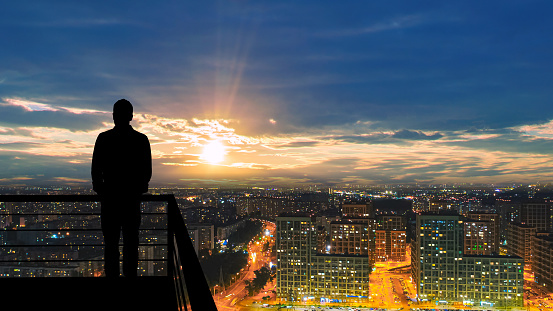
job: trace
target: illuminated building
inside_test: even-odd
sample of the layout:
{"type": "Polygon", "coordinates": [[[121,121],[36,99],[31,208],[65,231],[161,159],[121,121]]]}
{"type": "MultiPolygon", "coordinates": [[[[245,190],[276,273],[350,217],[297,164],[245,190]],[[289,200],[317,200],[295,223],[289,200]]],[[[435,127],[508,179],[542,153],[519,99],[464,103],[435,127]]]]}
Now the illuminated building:
{"type": "Polygon", "coordinates": [[[374,218],[374,211],[372,202],[369,202],[365,204],[343,204],[342,207],[342,216],[345,218],[374,218]]]}
{"type": "Polygon", "coordinates": [[[456,202],[452,202],[448,200],[437,200],[433,199],[435,200],[430,200],[429,205],[429,212],[436,212],[452,210],[457,211],[459,210],[459,206],[456,202]]]}
{"type": "Polygon", "coordinates": [[[347,221],[333,222],[331,224],[331,240],[330,244],[331,248],[330,254],[355,255],[361,255],[368,256],[369,252],[369,245],[368,241],[369,237],[369,225],[367,220],[354,222],[347,221]]]}
{"type": "Polygon", "coordinates": [[[406,261],[406,228],[405,219],[403,216],[391,215],[377,215],[377,228],[375,232],[375,237],[374,250],[376,262],[397,261],[406,261]]]}
{"type": "Polygon", "coordinates": [[[382,230],[377,229],[375,233],[375,256],[376,262],[399,261],[406,261],[406,231],[382,230]]]}
{"type": "Polygon", "coordinates": [[[510,255],[518,256],[524,259],[525,263],[530,264],[532,263],[532,257],[531,259],[533,238],[536,234],[536,228],[532,226],[521,224],[514,224],[510,223],[512,224],[508,224],[507,237],[507,253],[510,255]]]}
{"type": "Polygon", "coordinates": [[[523,275],[524,263],[522,258],[518,257],[491,255],[467,255],[463,254],[464,246],[465,218],[452,212],[438,214],[434,213],[421,214],[417,216],[416,238],[412,252],[412,271],[414,284],[418,295],[418,299],[424,301],[430,300],[462,303],[489,307],[512,306],[522,307],[523,303],[523,275]]]}
{"type": "MultiPolygon", "coordinates": [[[[487,243],[489,253],[480,253],[484,255],[497,254],[499,253],[500,239],[500,221],[499,214],[493,213],[470,212],[465,216],[471,220],[479,222],[486,222],[479,225],[485,227],[486,231],[483,235],[482,240],[490,240],[483,243],[487,243]]],[[[471,254],[466,248],[465,249],[465,254],[471,254]]],[[[465,241],[465,248],[467,243],[465,241]]],[[[473,253],[476,254],[481,254],[479,253],[473,253]]],[[[483,246],[482,248],[487,248],[483,246]]],[[[465,234],[466,237],[466,231],[465,234]]]]}
{"type": "Polygon", "coordinates": [[[188,232],[193,244],[195,250],[197,255],[202,250],[210,250],[214,248],[214,226],[211,224],[206,224],[198,223],[196,224],[188,224],[187,226],[188,232]]]}
{"type": "Polygon", "coordinates": [[[312,295],[318,301],[351,302],[361,302],[368,301],[369,293],[369,284],[370,268],[369,261],[367,256],[350,256],[328,255],[318,255],[313,257],[313,261],[311,279],[312,295]]]}
{"type": "MultiPolygon", "coordinates": [[[[276,224],[277,270],[277,298],[282,302],[294,302],[310,300],[316,301],[353,302],[367,301],[369,296],[368,280],[371,269],[371,263],[368,254],[368,243],[369,219],[345,221],[331,224],[331,228],[336,231],[332,236],[336,238],[333,245],[333,253],[328,255],[317,253],[321,243],[314,225],[310,217],[277,217],[276,224]],[[342,239],[346,242],[338,244],[338,239],[342,239]],[[334,253],[338,248],[342,254],[334,253]]],[[[324,233],[324,226],[319,229],[324,233]]]]}
{"type": "Polygon", "coordinates": [[[503,239],[507,239],[509,223],[518,223],[532,227],[535,227],[537,232],[553,232],[553,207],[551,202],[537,201],[533,200],[531,201],[521,201],[517,202],[507,201],[500,201],[496,203],[497,208],[500,214],[501,230],[501,236],[503,239]]]}
{"type": "Polygon", "coordinates": [[[469,255],[490,255],[497,252],[495,249],[495,228],[492,223],[485,221],[477,221],[467,220],[464,224],[464,254],[469,255]]]}
{"type": "Polygon", "coordinates": [[[448,215],[440,214],[423,214],[417,216],[416,239],[416,248],[411,252],[416,252],[416,256],[417,260],[412,263],[413,267],[413,276],[414,284],[420,300],[444,299],[450,301],[456,301],[458,297],[456,293],[457,261],[462,257],[463,223],[460,216],[453,213],[448,215]]]}
{"type": "Polygon", "coordinates": [[[488,307],[523,307],[523,286],[524,282],[523,273],[524,263],[522,259],[518,257],[498,256],[464,256],[458,260],[457,293],[459,300],[469,304],[488,307]]]}
{"type": "Polygon", "coordinates": [[[310,217],[277,217],[276,222],[276,239],[277,261],[277,298],[283,301],[299,301],[306,297],[311,296],[311,289],[310,285],[311,277],[311,258],[316,254],[317,236],[310,217]]]}
{"type": "Polygon", "coordinates": [[[532,271],[534,272],[535,282],[546,287],[551,291],[553,289],[553,235],[549,234],[543,235],[539,234],[533,237],[533,251],[532,249],[533,260],[532,271]]]}

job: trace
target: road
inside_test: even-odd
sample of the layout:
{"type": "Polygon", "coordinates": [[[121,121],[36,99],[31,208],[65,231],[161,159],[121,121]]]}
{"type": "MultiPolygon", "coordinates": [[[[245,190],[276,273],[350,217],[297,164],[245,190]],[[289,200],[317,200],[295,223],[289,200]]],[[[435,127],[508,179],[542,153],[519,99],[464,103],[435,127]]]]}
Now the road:
{"type": "MultiPolygon", "coordinates": [[[[270,255],[270,251],[275,242],[274,234],[275,235],[276,226],[273,222],[263,221],[263,230],[261,234],[248,243],[248,254],[249,252],[248,264],[238,276],[238,280],[222,292],[215,295],[214,298],[219,311],[242,310],[250,310],[250,306],[254,299],[247,297],[248,292],[246,289],[246,280],[253,280],[255,276],[254,271],[258,270],[264,266],[268,267],[271,260],[270,255]],[[269,251],[263,252],[264,245],[269,242],[269,251]]],[[[265,290],[273,291],[269,285],[265,290]]]]}

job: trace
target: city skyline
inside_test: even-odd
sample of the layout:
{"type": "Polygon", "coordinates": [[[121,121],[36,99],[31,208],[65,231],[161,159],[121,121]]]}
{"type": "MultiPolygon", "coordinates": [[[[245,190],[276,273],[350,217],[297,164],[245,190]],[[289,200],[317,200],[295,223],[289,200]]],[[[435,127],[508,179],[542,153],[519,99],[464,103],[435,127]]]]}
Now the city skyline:
{"type": "Polygon", "coordinates": [[[100,1],[75,4],[38,1],[6,4],[0,15],[0,23],[6,31],[0,34],[4,47],[0,55],[0,185],[89,185],[92,149],[97,134],[112,127],[111,108],[116,99],[127,98],[135,105],[134,127],[148,135],[152,144],[154,171],[151,185],[230,185],[446,183],[469,183],[550,182],[553,178],[553,110],[549,106],[553,93],[548,82],[551,78],[553,24],[547,15],[553,4],[537,1],[514,4],[496,1],[455,3],[394,1],[385,3],[277,2],[222,1],[211,3],[112,3],[100,1]]]}

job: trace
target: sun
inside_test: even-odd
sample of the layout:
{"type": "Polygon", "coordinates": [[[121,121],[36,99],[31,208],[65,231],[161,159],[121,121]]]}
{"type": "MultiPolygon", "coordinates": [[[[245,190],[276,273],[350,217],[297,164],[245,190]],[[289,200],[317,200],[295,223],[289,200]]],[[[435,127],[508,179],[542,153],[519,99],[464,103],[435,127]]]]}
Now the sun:
{"type": "Polygon", "coordinates": [[[224,159],[225,151],[225,147],[220,141],[216,140],[212,141],[206,145],[204,147],[202,154],[200,158],[212,164],[216,164],[222,162],[224,159]]]}

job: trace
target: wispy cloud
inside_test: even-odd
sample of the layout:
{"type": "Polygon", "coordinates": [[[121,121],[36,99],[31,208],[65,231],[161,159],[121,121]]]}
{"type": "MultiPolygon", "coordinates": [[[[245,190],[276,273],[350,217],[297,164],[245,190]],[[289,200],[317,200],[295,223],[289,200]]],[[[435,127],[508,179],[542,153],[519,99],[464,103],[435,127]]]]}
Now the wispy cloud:
{"type": "Polygon", "coordinates": [[[356,36],[360,35],[378,33],[391,30],[411,28],[419,25],[425,22],[423,15],[417,14],[409,15],[401,16],[370,24],[364,27],[352,28],[340,29],[336,30],[332,30],[321,33],[318,35],[325,36],[333,36],[337,37],[344,36],[356,36]]]}

